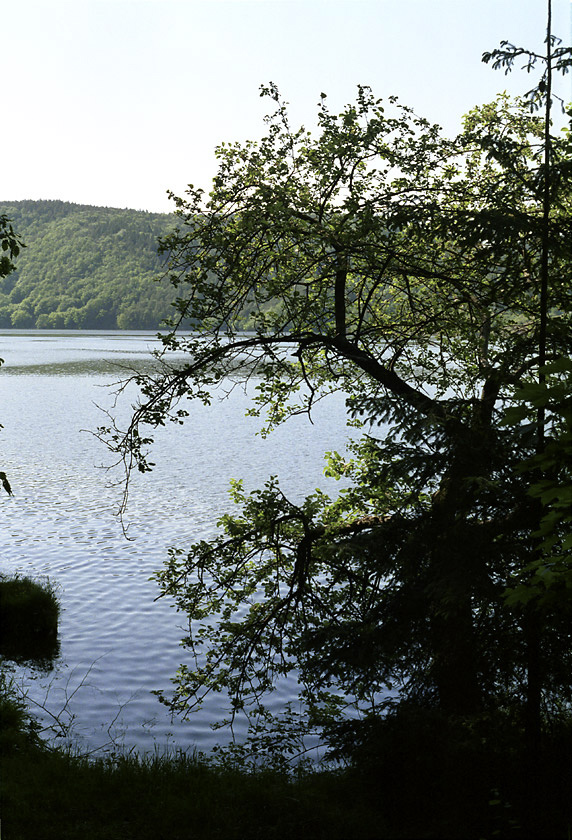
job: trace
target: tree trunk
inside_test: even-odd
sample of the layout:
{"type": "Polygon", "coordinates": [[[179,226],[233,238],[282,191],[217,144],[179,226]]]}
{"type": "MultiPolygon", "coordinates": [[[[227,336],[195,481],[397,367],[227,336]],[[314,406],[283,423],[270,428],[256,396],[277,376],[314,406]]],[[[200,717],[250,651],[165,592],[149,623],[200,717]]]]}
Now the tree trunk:
{"type": "Polygon", "coordinates": [[[462,510],[458,507],[462,496],[459,485],[455,480],[443,489],[435,500],[432,521],[432,576],[429,595],[432,600],[431,637],[430,641],[433,658],[432,670],[440,707],[449,715],[470,715],[478,711],[482,702],[482,692],[478,675],[479,656],[476,643],[472,601],[472,594],[475,584],[475,563],[480,562],[471,539],[471,529],[467,527],[462,510]]]}

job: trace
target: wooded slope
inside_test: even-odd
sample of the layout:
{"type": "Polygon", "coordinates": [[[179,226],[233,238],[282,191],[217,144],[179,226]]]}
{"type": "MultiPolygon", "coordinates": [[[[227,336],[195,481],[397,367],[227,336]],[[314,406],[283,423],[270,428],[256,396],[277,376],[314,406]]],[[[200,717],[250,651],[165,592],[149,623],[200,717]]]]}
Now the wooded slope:
{"type": "Polygon", "coordinates": [[[28,328],[109,329],[157,329],[162,320],[173,312],[171,302],[176,295],[167,279],[157,282],[164,273],[164,267],[157,253],[157,238],[174,226],[174,216],[140,211],[73,204],[61,201],[31,201],[0,202],[0,213],[6,213],[26,246],[17,258],[17,271],[0,280],[0,327],[28,328]]]}

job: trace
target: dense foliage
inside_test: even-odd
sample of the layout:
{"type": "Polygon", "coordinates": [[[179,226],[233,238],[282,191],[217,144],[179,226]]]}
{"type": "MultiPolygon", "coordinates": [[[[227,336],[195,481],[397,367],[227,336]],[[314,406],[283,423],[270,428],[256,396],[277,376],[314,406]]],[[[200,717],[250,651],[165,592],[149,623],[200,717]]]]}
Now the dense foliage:
{"type": "MultiPolygon", "coordinates": [[[[275,476],[251,494],[233,481],[234,512],[221,517],[218,537],[172,553],[156,580],[188,618],[187,655],[164,702],[186,715],[212,691],[228,695],[229,718],[245,713],[254,721],[248,753],[234,744],[221,759],[257,761],[268,753],[281,769],[307,727],[322,728],[334,758],[350,759],[351,769],[332,776],[334,796],[323,813],[312,800],[317,775],[261,798],[260,774],[252,777],[253,805],[242,825],[234,812],[246,799],[226,770],[221,791],[239,791],[228,818],[203,795],[217,785],[211,774],[196,798],[206,766],[181,759],[180,768],[158,761],[150,768],[130,760],[93,764],[37,750],[33,727],[27,732],[22,708],[0,696],[7,723],[0,735],[11,750],[6,822],[27,837],[43,832],[54,801],[53,836],[75,836],[77,825],[156,836],[167,820],[173,837],[189,831],[314,836],[569,837],[572,823],[572,510],[572,247],[571,134],[552,135],[550,73],[571,64],[572,50],[554,48],[549,23],[545,72],[526,102],[502,97],[467,114],[462,133],[452,140],[394,100],[378,101],[367,87],[337,116],[321,97],[317,133],[290,129],[286,107],[274,86],[262,90],[276,104],[262,142],[221,146],[219,173],[207,203],[199,190],[177,199],[178,227],[160,240],[177,294],[175,321],[163,344],[188,352],[188,364],[138,378],[143,396],[127,430],[105,429],[128,469],[149,470],[147,428],[186,418],[184,398],[210,401],[218,384],[242,380],[269,429],[339,389],[347,396],[348,422],[362,432],[346,454],[326,453],[326,473],[350,485],[335,495],[313,492],[300,504],[286,498],[275,476]],[[283,676],[298,674],[303,720],[290,707],[280,720],[269,715],[264,700],[283,676]],[[29,790],[44,795],[29,828],[29,790]],[[161,807],[131,809],[136,797],[161,807]],[[192,336],[178,329],[190,322],[198,328],[192,336]]],[[[96,209],[43,201],[45,213],[72,217],[58,233],[22,223],[29,202],[7,205],[0,219],[2,298],[11,326],[141,326],[141,310],[114,306],[120,291],[81,298],[97,263],[98,245],[84,262],[62,244],[96,227],[96,209]],[[30,243],[57,240],[74,269],[54,308],[41,303],[40,263],[10,278],[21,244],[15,229],[30,243]]],[[[530,71],[541,57],[506,43],[484,59],[506,67],[525,54],[530,71]]],[[[97,242],[127,238],[116,210],[97,242]]]]}
{"type": "MultiPolygon", "coordinates": [[[[143,398],[127,430],[107,430],[128,468],[148,469],[146,426],[185,421],[184,398],[210,400],[212,388],[231,375],[251,389],[254,413],[266,415],[268,429],[339,390],[347,395],[348,418],[363,434],[347,454],[329,453],[327,474],[351,483],[335,497],[314,491],[301,505],[286,498],[275,477],[250,495],[235,481],[231,492],[238,509],[221,518],[219,536],[172,552],[157,582],[189,618],[188,657],[176,674],[172,708],[188,714],[211,691],[227,693],[230,713],[268,722],[265,698],[285,675],[297,673],[305,719],[322,728],[336,753],[378,762],[394,732],[423,732],[427,721],[443,721],[453,744],[487,742],[489,755],[507,723],[516,740],[503,736],[503,751],[515,749],[522,729],[527,733],[528,768],[539,768],[540,731],[570,711],[572,670],[569,519],[570,459],[570,350],[572,336],[571,133],[551,131],[549,74],[570,64],[570,50],[553,51],[548,37],[545,73],[529,101],[502,97],[467,114],[462,133],[452,140],[393,99],[382,103],[366,88],[339,114],[331,114],[322,95],[316,132],[290,129],[287,108],[273,85],[262,90],[276,105],[262,141],[219,148],[220,168],[207,202],[198,189],[176,199],[179,227],[163,239],[180,316],[201,326],[191,337],[174,329],[163,338],[166,347],[187,351],[189,363],[152,378],[140,377],[143,398]],[[248,308],[253,334],[240,333],[240,315],[248,308]]],[[[284,750],[294,715],[270,722],[284,750]]],[[[508,59],[524,52],[508,45],[508,59]]]]}
{"type": "Polygon", "coordinates": [[[167,285],[154,282],[163,274],[163,266],[157,254],[157,238],[172,226],[172,216],[132,210],[79,205],[58,201],[19,201],[0,204],[0,211],[8,216],[27,246],[20,254],[14,271],[0,280],[0,327],[78,329],[155,329],[172,313],[171,294],[167,285]]]}

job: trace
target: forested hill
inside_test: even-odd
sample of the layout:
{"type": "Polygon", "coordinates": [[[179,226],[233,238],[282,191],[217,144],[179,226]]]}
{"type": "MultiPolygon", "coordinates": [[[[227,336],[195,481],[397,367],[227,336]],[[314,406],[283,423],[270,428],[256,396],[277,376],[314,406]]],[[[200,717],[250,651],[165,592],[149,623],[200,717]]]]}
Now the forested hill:
{"type": "Polygon", "coordinates": [[[10,217],[14,229],[26,245],[16,260],[17,271],[0,280],[0,327],[28,328],[111,329],[156,329],[164,318],[173,312],[171,302],[177,294],[168,281],[155,282],[165,271],[157,252],[157,238],[174,226],[174,216],[132,210],[81,205],[57,201],[30,201],[0,202],[0,212],[10,217]]]}

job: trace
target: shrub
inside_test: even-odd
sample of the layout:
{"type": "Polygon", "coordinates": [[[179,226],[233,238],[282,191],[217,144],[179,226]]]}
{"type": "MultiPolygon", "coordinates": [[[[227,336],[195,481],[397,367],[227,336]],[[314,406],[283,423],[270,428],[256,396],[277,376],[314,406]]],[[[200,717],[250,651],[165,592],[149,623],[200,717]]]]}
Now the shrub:
{"type": "Polygon", "coordinates": [[[2,576],[0,580],[0,656],[19,662],[28,661],[44,667],[50,667],[59,650],[58,633],[59,604],[53,587],[49,581],[40,582],[24,577],[10,577],[2,576]]]}

